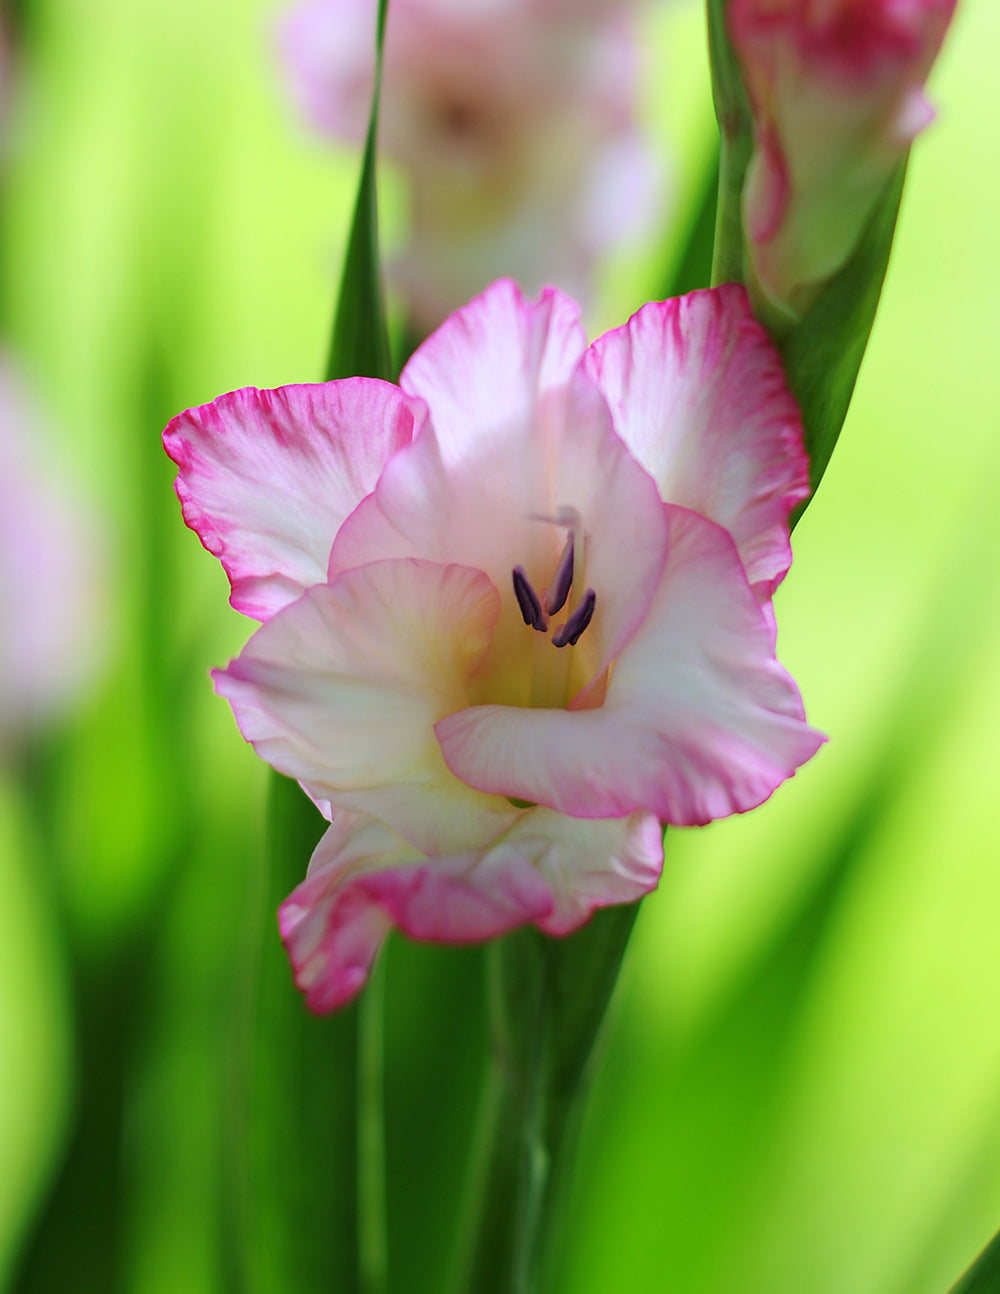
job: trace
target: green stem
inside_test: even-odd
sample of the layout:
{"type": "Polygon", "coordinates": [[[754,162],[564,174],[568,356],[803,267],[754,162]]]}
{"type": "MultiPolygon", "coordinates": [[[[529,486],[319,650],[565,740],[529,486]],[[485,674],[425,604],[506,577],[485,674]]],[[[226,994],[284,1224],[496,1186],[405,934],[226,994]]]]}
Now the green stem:
{"type": "Polygon", "coordinates": [[[386,976],[384,952],[377,960],[359,1004],[358,1037],[358,1218],[360,1285],[363,1294],[386,1294],[388,1287],[384,1112],[384,1019],[386,976]]]}
{"type": "Polygon", "coordinates": [[[729,40],[726,25],[727,0],[708,0],[706,9],[714,104],[720,131],[720,177],[712,274],[711,284],[744,281],[744,248],[741,206],[742,190],[753,147],[752,120],[739,66],[729,40]]]}
{"type": "Polygon", "coordinates": [[[493,1026],[493,1050],[487,1081],[471,1212],[462,1236],[465,1249],[458,1288],[464,1294],[536,1294],[572,1160],[592,1056],[639,907],[635,904],[600,910],[584,928],[563,939],[551,939],[530,926],[494,944],[490,950],[490,1007],[493,1026]]]}
{"type": "Polygon", "coordinates": [[[743,184],[752,149],[750,136],[741,132],[728,136],[723,129],[720,139],[719,181],[711,278],[711,286],[732,282],[739,283],[745,281],[744,248],[741,202],[743,184]]]}

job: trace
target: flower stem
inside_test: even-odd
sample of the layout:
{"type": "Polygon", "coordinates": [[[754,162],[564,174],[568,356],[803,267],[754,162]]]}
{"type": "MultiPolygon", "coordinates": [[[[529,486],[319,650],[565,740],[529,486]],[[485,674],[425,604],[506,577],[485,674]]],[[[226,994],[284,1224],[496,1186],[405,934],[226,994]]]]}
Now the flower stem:
{"type": "Polygon", "coordinates": [[[357,1200],[359,1136],[360,1020],[357,1004],[329,1016],[315,1017],[305,1009],[274,927],[274,910],[302,878],[307,861],[326,824],[296,782],[273,773],[269,777],[266,836],[249,896],[247,937],[236,996],[232,1064],[226,1091],[230,1110],[227,1141],[226,1288],[240,1294],[296,1294],[303,1290],[336,1290],[340,1294],[370,1294],[361,1277],[359,1204],[357,1200]]]}
{"type": "Polygon", "coordinates": [[[720,142],[718,203],[716,217],[711,280],[712,286],[730,282],[743,282],[745,277],[741,199],[743,183],[751,151],[750,137],[741,133],[728,137],[723,127],[720,142]]]}
{"type": "Polygon", "coordinates": [[[727,282],[744,282],[743,234],[741,204],[743,185],[753,146],[751,116],[740,70],[729,40],[726,25],[727,0],[707,0],[707,19],[714,105],[720,131],[720,171],[711,285],[727,282]]]}
{"type": "Polygon", "coordinates": [[[470,1215],[463,1236],[465,1251],[457,1289],[463,1294],[534,1294],[539,1288],[547,1246],[571,1165],[592,1055],[639,907],[635,904],[600,910],[584,928],[563,939],[552,939],[527,926],[490,948],[489,989],[493,1034],[493,1051],[484,1099],[483,1118],[470,1215]]]}
{"type": "Polygon", "coordinates": [[[388,1287],[388,1267],[386,1209],[384,1108],[384,1016],[386,969],[384,953],[377,959],[358,1007],[358,1102],[357,1125],[358,1147],[358,1236],[361,1294],[386,1294],[388,1287]]]}

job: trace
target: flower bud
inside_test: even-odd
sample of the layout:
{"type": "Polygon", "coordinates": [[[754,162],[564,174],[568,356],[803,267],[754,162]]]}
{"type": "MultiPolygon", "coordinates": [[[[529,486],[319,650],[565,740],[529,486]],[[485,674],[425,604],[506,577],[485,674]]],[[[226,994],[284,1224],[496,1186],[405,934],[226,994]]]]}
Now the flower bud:
{"type": "Polygon", "coordinates": [[[750,285],[783,314],[798,317],[809,307],[820,286],[846,263],[913,139],[934,117],[922,88],[954,11],[955,0],[732,0],[728,12],[729,35],[740,64],[753,114],[754,148],[742,196],[750,285]]]}

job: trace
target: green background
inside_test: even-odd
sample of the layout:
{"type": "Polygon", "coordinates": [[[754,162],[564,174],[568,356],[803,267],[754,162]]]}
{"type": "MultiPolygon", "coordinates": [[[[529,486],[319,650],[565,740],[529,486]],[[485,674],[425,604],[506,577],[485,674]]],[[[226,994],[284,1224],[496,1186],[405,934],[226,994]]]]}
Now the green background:
{"type": "MultiPolygon", "coordinates": [[[[998,586],[1000,425],[997,55],[1000,11],[991,0],[963,0],[930,87],[940,117],[915,147],[884,299],[844,433],[818,496],[795,533],[796,564],[778,599],[779,651],[830,744],[759,812],[700,830],[671,832],[660,890],[643,904],[590,1106],[552,1294],[677,1290],[683,1294],[941,1294],[1000,1223],[1000,848],[996,840],[1000,669],[998,586]]],[[[0,319],[4,341],[40,388],[67,469],[93,497],[106,525],[110,595],[107,668],[78,711],[0,774],[0,1287],[197,1294],[227,1288],[220,1219],[234,1102],[233,1022],[253,984],[241,970],[247,938],[277,940],[258,883],[265,778],[206,676],[246,639],[248,623],[227,608],[225,577],[181,523],[158,433],[171,414],[238,386],[317,380],[322,371],[358,159],[309,138],[282,97],[269,40],[276,9],[242,0],[36,0],[20,7],[24,44],[0,190],[0,319]]],[[[439,1261],[454,1223],[481,1031],[478,953],[412,948],[397,940],[389,952],[388,1125],[393,1294],[440,1291],[439,1261]]],[[[591,332],[619,323],[667,280],[710,162],[714,129],[699,8],[679,3],[647,14],[646,118],[673,173],[670,223],[605,267],[591,332]]],[[[387,243],[404,237],[397,176],[384,184],[387,243]]],[[[286,1184],[318,1170],[284,1157],[286,1184]]]]}

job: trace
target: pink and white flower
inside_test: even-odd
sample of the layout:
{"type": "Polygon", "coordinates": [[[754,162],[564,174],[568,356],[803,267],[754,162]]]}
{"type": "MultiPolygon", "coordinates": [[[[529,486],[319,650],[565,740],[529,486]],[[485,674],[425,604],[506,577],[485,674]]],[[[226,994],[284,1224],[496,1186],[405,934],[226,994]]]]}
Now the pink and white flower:
{"type": "MultiPolygon", "coordinates": [[[[588,295],[596,257],[637,235],[657,217],[662,170],[637,129],[638,50],[624,5],[600,0],[587,8],[540,0],[393,0],[386,31],[379,149],[404,171],[410,192],[411,238],[389,272],[406,297],[416,328],[426,332],[499,274],[511,274],[533,289],[551,280],[577,296],[588,295]]],[[[375,0],[313,0],[289,14],[279,33],[289,86],[305,117],[324,134],[349,143],[360,143],[365,134],[373,81],[375,0]]]]}
{"type": "Polygon", "coordinates": [[[741,66],[754,114],[755,147],[744,189],[744,221],[752,272],[771,303],[795,317],[808,307],[819,286],[838,270],[850,256],[890,178],[914,138],[934,117],[922,90],[954,10],[955,0],[731,0],[728,13],[730,35],[741,66]]]}
{"type": "Polygon", "coordinates": [[[587,348],[576,304],[549,288],[533,303],[503,280],[452,317],[416,351],[397,386],[364,378],[269,391],[241,390],[176,417],[165,432],[186,520],[230,574],[233,606],[264,621],[239,658],[214,676],[247,739],[274,768],[298,780],[332,820],[304,881],[281,908],[280,926],[300,984],[315,1011],[331,1010],[359,991],[381,939],[392,925],[421,940],[486,939],[527,921],[556,936],[574,930],[599,906],[636,900],[655,886],[662,864],[662,823],[697,824],[757,806],[814,753],[823,739],[806,725],[797,688],[775,659],[771,595],[790,565],[788,515],[808,489],[800,421],[775,353],[739,287],[728,286],[649,306],[587,348]]]}

